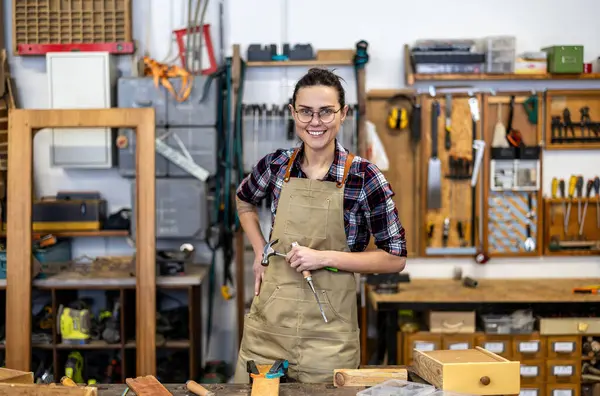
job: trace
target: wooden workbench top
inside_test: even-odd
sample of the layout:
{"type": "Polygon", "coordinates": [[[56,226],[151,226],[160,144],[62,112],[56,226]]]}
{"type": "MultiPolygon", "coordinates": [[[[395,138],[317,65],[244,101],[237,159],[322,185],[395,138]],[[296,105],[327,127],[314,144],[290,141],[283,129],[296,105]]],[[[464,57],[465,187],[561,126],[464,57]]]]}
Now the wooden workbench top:
{"type": "Polygon", "coordinates": [[[380,304],[401,302],[406,303],[474,303],[482,302],[487,303],[553,303],[600,302],[600,295],[571,293],[573,288],[596,284],[600,284],[600,279],[591,278],[583,279],[485,279],[479,280],[478,288],[468,288],[463,286],[461,281],[457,281],[450,279],[414,279],[409,283],[401,283],[399,293],[389,294],[379,294],[374,292],[372,287],[368,285],[369,298],[375,309],[380,304]]]}
{"type": "MultiPolygon", "coordinates": [[[[356,393],[366,388],[362,387],[348,387],[336,388],[332,385],[318,384],[293,384],[281,384],[279,394],[281,396],[356,396],[356,393]]],[[[251,385],[231,384],[203,384],[207,389],[214,392],[219,396],[243,396],[251,394],[251,385]]],[[[98,396],[121,396],[125,389],[125,385],[118,385],[98,385],[98,396]]],[[[175,396],[188,396],[192,394],[187,392],[184,385],[170,385],[166,384],[165,387],[175,396]]]]}

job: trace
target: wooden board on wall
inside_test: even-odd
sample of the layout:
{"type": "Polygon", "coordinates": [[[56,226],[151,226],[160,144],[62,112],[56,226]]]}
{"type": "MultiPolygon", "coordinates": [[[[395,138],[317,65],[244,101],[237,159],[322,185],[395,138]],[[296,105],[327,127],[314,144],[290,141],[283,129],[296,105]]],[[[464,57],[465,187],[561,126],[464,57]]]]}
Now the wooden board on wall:
{"type": "MultiPolygon", "coordinates": [[[[539,146],[542,140],[543,112],[543,95],[539,93],[535,94],[538,102],[537,124],[530,123],[523,103],[532,96],[532,92],[502,92],[494,95],[488,94],[483,95],[483,138],[486,144],[486,149],[484,159],[484,184],[483,243],[484,251],[490,256],[500,257],[540,255],[543,251],[543,217],[542,190],[541,186],[537,192],[533,192],[534,218],[535,225],[532,229],[532,236],[536,242],[536,249],[532,252],[525,252],[523,246],[524,237],[515,238],[514,235],[521,235],[520,230],[526,226],[525,214],[517,216],[509,216],[515,222],[502,227],[498,225],[497,217],[501,217],[492,206],[491,201],[497,198],[514,209],[522,212],[527,211],[527,192],[497,192],[491,190],[491,149],[495,127],[500,117],[504,126],[508,128],[511,96],[514,96],[513,128],[521,132],[524,146],[539,146]],[[498,237],[491,238],[492,233],[501,233],[498,237]],[[496,243],[490,239],[501,242],[496,243]]],[[[540,151],[540,169],[537,180],[542,180],[542,155],[540,151]]]]}
{"type": "MultiPolygon", "coordinates": [[[[464,236],[469,247],[478,246],[477,213],[477,199],[475,203],[476,212],[474,220],[472,213],[472,191],[469,180],[451,180],[444,177],[449,171],[448,163],[450,154],[472,158],[473,135],[472,120],[469,104],[469,97],[465,94],[453,94],[452,98],[451,129],[451,150],[446,150],[444,142],[445,130],[445,107],[446,101],[444,95],[433,98],[428,95],[421,95],[422,115],[421,162],[420,160],[421,176],[419,210],[422,215],[420,252],[422,256],[441,257],[445,255],[426,255],[426,248],[443,248],[442,239],[443,224],[446,217],[450,218],[450,226],[447,247],[452,248],[462,247],[457,228],[458,220],[463,223],[464,236]],[[428,164],[432,149],[431,132],[431,111],[433,100],[437,100],[440,105],[440,114],[438,118],[438,137],[437,141],[438,157],[441,162],[441,184],[442,208],[435,210],[427,210],[427,196],[428,164]],[[431,239],[428,238],[428,224],[433,224],[433,233],[431,239]],[[475,232],[475,244],[471,242],[472,228],[475,232]]],[[[481,122],[477,122],[476,139],[480,136],[479,131],[481,122]]],[[[481,109],[481,96],[477,95],[479,105],[481,109]]],[[[479,187],[476,194],[479,196],[479,187]]],[[[459,257],[453,254],[448,256],[459,257]]]]}
{"type": "Polygon", "coordinates": [[[575,125],[572,129],[567,127],[568,132],[562,127],[562,136],[572,138],[574,134],[575,139],[553,141],[552,137],[553,133],[551,120],[553,116],[558,116],[563,123],[564,121],[563,113],[565,109],[569,109],[571,121],[575,123],[579,123],[581,119],[581,109],[587,106],[591,122],[596,123],[600,123],[600,90],[547,90],[545,105],[546,109],[545,116],[545,148],[548,150],[571,150],[600,149],[600,133],[597,134],[587,128],[582,129],[579,125],[575,125]]]}
{"type": "MultiPolygon", "coordinates": [[[[367,93],[367,119],[375,125],[379,137],[386,150],[390,165],[387,171],[382,172],[391,185],[395,194],[394,201],[397,207],[400,219],[406,232],[408,256],[417,256],[419,252],[419,238],[420,232],[418,194],[420,188],[419,173],[419,149],[411,144],[410,132],[408,128],[404,130],[391,130],[387,125],[387,117],[390,106],[404,107],[408,109],[412,107],[407,99],[397,98],[392,101],[388,100],[398,94],[413,95],[413,90],[374,90],[367,93]]],[[[373,246],[373,238],[370,245],[373,246]]]]}

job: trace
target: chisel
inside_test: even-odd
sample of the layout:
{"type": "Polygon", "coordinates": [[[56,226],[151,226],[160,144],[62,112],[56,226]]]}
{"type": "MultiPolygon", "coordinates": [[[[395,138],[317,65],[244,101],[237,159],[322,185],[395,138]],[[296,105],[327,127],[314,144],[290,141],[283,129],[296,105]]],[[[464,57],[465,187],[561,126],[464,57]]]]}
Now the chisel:
{"type": "Polygon", "coordinates": [[[583,210],[581,218],[579,230],[578,234],[580,239],[582,239],[583,233],[583,229],[585,221],[585,218],[589,201],[591,194],[594,182],[591,178],[587,183],[586,186],[586,199],[583,210]]]}
{"type": "Polygon", "coordinates": [[[567,232],[567,230],[566,223],[567,225],[566,214],[566,204],[564,201],[565,197],[566,199],[565,187],[565,183],[564,179],[560,179],[558,183],[558,187],[560,194],[560,196],[563,200],[562,204],[563,220],[563,225],[564,233],[566,236],[567,232]]]}
{"type": "MultiPolygon", "coordinates": [[[[310,271],[306,270],[307,271],[302,271],[302,274],[304,278],[308,284],[316,300],[321,314],[325,322],[328,323],[328,321],[324,312],[323,308],[319,299],[315,288],[312,280],[312,276],[310,271]]],[[[298,246],[298,242],[293,242],[291,247],[298,246]]]]}

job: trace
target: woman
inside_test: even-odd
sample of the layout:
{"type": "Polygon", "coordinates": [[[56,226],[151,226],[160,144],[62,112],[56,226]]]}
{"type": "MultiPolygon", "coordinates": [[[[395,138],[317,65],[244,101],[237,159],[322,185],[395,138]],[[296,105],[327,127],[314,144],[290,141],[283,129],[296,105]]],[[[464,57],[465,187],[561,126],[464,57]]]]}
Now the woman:
{"type": "Polygon", "coordinates": [[[258,365],[269,365],[279,358],[289,360],[288,377],[303,383],[331,383],[334,369],[357,368],[360,362],[360,352],[356,297],[355,273],[381,273],[400,272],[405,268],[406,252],[405,234],[392,198],[394,192],[378,168],[366,160],[348,153],[337,141],[336,137],[347,113],[344,90],[339,77],[330,71],[314,68],[298,81],[293,94],[290,110],[294,117],[296,134],[302,141],[300,148],[276,151],[263,157],[240,185],[237,192],[237,208],[241,224],[254,250],[255,297],[245,322],[234,382],[247,383],[249,379],[246,363],[251,359],[258,365]],[[256,206],[269,194],[272,199],[271,209],[274,221],[270,241],[279,240],[273,247],[277,252],[285,253],[285,257],[271,256],[267,267],[261,265],[263,249],[267,242],[261,232],[256,206]],[[307,270],[311,272],[318,299],[324,311],[322,316],[315,296],[301,274],[307,270]],[[378,249],[365,252],[371,233],[378,249]]]}

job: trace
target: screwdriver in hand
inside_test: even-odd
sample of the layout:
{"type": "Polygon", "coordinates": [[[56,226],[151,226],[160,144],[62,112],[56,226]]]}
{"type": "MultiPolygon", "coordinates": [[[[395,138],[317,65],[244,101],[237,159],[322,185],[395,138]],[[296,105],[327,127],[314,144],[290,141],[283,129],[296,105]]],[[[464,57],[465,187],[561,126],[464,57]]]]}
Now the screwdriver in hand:
{"type": "MultiPolygon", "coordinates": [[[[311,289],[316,300],[321,314],[326,324],[328,321],[325,314],[322,306],[313,283],[312,278],[311,272],[307,270],[301,272],[304,278],[308,284],[311,289]]],[[[298,246],[298,242],[293,242],[291,247],[298,246]]]]}

